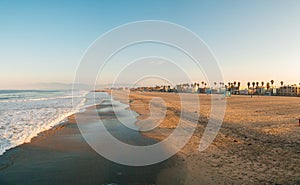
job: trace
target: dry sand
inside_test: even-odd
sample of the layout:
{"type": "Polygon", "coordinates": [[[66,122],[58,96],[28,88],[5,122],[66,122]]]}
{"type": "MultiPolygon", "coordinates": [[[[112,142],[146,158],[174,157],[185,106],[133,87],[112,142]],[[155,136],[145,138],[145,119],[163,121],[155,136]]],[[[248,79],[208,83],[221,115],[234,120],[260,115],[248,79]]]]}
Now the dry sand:
{"type": "MultiPolygon", "coordinates": [[[[211,99],[210,95],[199,95],[200,107],[200,117],[198,122],[189,124],[197,124],[197,129],[191,139],[185,147],[181,149],[177,156],[177,167],[173,167],[162,171],[159,180],[160,184],[167,184],[168,179],[164,179],[166,175],[177,173],[178,175],[183,174],[184,178],[180,180],[179,184],[300,184],[300,127],[297,122],[300,117],[300,98],[296,97],[277,97],[255,96],[251,98],[248,96],[234,96],[226,98],[227,104],[224,120],[221,128],[214,142],[203,152],[198,151],[199,141],[207,124],[211,106],[210,107],[211,99]]],[[[167,112],[165,117],[157,127],[151,131],[141,133],[145,136],[161,140],[167,137],[176,127],[179,119],[180,111],[180,99],[178,94],[170,93],[148,92],[131,92],[129,99],[125,95],[129,92],[121,91],[111,91],[113,97],[125,103],[131,99],[130,108],[140,114],[139,120],[136,124],[142,127],[144,122],[140,121],[146,119],[150,116],[149,105],[150,100],[155,97],[159,97],[163,99],[167,107],[167,112]]],[[[152,107],[154,111],[160,109],[160,105],[152,107]]],[[[197,111],[190,108],[187,109],[191,112],[197,111]]],[[[183,118],[185,122],[189,122],[188,118],[183,118]]]]}

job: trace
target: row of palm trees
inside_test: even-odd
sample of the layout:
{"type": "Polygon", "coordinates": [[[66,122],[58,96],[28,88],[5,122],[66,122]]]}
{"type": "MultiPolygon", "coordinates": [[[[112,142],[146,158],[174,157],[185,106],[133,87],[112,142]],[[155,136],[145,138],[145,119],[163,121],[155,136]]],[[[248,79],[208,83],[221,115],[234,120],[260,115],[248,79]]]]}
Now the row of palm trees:
{"type": "MultiPolygon", "coordinates": [[[[235,87],[239,88],[241,86],[241,82],[239,82],[233,81],[235,82],[230,82],[226,83],[229,85],[225,85],[225,83],[221,82],[219,82],[220,87],[231,88],[235,87]]],[[[261,83],[261,87],[264,87],[265,83],[266,82],[252,82],[252,85],[253,89],[256,85],[256,88],[257,86],[258,88],[261,83]]],[[[275,81],[274,80],[270,80],[272,81],[266,83],[267,89],[271,89],[269,88],[273,87],[275,81]]],[[[199,83],[195,83],[190,85],[187,83],[182,85],[189,87],[193,87],[198,86],[199,88],[200,84],[199,83]]],[[[203,81],[201,82],[202,86],[202,87],[206,87],[207,85],[207,83],[203,81]]],[[[251,82],[247,82],[248,89],[250,88],[251,84],[251,82]]],[[[282,81],[280,82],[281,86],[283,86],[284,82],[282,81]]],[[[215,87],[216,87],[218,83],[216,82],[214,82],[215,87]]],[[[299,84],[300,86],[300,83],[299,84]]]]}
{"type": "MultiPolygon", "coordinates": [[[[219,87],[223,87],[227,89],[231,89],[235,88],[239,89],[241,85],[241,82],[239,82],[233,81],[235,82],[228,82],[226,86],[224,82],[218,82],[220,83],[214,82],[214,85],[216,88],[219,83],[219,87]]],[[[256,88],[261,87],[265,87],[265,82],[261,81],[263,82],[247,82],[247,86],[249,90],[251,88],[249,87],[256,88]]],[[[192,87],[192,88],[197,86],[200,87],[200,84],[198,83],[191,84],[187,83],[183,84],[180,84],[181,86],[186,87],[192,87]]],[[[269,89],[274,87],[274,80],[269,80],[271,81],[266,83],[266,88],[269,89]]],[[[202,81],[201,84],[203,88],[206,88],[208,84],[204,81],[202,81]]],[[[283,81],[280,81],[281,86],[285,85],[283,81]]],[[[299,84],[300,86],[300,83],[299,84]]]]}
{"type": "MultiPolygon", "coordinates": [[[[183,84],[178,84],[184,87],[196,87],[196,86],[200,87],[200,84],[198,83],[191,84],[187,83],[183,84]]],[[[208,84],[206,82],[202,81],[202,83],[201,81],[202,87],[207,87],[208,84]]],[[[220,86],[224,86],[224,83],[222,82],[219,83],[220,86]]],[[[216,82],[214,82],[214,84],[216,87],[218,83],[216,82]]]]}
{"type": "MultiPolygon", "coordinates": [[[[235,82],[230,82],[226,83],[229,85],[225,85],[225,83],[221,82],[219,82],[220,87],[223,87],[221,86],[228,88],[238,87],[238,89],[241,85],[241,82],[239,82],[233,81],[235,82]]],[[[256,86],[257,87],[261,86],[259,87],[264,87],[265,83],[265,82],[261,81],[263,82],[247,82],[247,86],[249,90],[250,87],[252,83],[252,87],[254,88],[256,86]]],[[[274,82],[275,82],[274,80],[270,80],[270,82],[267,82],[266,85],[267,89],[271,89],[269,88],[274,87],[274,82]]],[[[202,82],[202,86],[206,87],[207,83],[206,84],[203,80],[202,82]]],[[[285,85],[283,81],[280,81],[281,86],[285,85]]],[[[218,83],[216,82],[214,82],[214,84],[216,87],[218,83]]],[[[193,87],[192,85],[191,87],[193,87]]],[[[299,84],[300,86],[300,83],[299,84]]],[[[199,84],[198,85],[199,87],[199,84]]]]}
{"type": "MultiPolygon", "coordinates": [[[[272,79],[269,83],[268,81],[266,85],[267,89],[271,89],[269,88],[273,87],[275,81],[273,80],[272,79]]],[[[254,88],[256,84],[256,87],[259,87],[259,82],[252,82],[252,87],[254,88]]],[[[251,82],[247,82],[247,84],[248,90],[250,88],[251,84],[251,82]]],[[[261,87],[264,87],[265,83],[263,82],[261,82],[261,87]]],[[[284,84],[284,82],[282,81],[280,83],[282,87],[284,84]]],[[[300,86],[300,83],[299,84],[300,86]]]]}

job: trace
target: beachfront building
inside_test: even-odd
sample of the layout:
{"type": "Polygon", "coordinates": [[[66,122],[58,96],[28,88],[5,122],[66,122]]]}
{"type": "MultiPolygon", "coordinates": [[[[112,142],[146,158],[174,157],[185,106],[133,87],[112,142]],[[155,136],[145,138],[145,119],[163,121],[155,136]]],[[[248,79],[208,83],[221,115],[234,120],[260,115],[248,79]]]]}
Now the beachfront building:
{"type": "Polygon", "coordinates": [[[249,91],[249,89],[243,89],[239,91],[239,94],[242,95],[246,95],[250,94],[249,91]]]}
{"type": "Polygon", "coordinates": [[[295,90],[296,96],[300,96],[300,86],[299,86],[298,87],[297,86],[295,90]]]}
{"type": "Polygon", "coordinates": [[[199,85],[200,84],[195,83],[192,88],[193,88],[192,91],[194,93],[198,93],[199,85]]]}
{"type": "Polygon", "coordinates": [[[184,93],[188,92],[189,88],[189,84],[180,84],[175,86],[176,91],[180,93],[184,93]]]}
{"type": "Polygon", "coordinates": [[[235,82],[232,83],[228,82],[227,91],[230,91],[231,94],[236,94],[237,95],[241,93],[239,92],[240,90],[240,82],[237,83],[235,82]]]}
{"type": "Polygon", "coordinates": [[[275,87],[271,88],[271,95],[278,95],[278,92],[279,88],[273,88],[275,87]]]}
{"type": "Polygon", "coordinates": [[[176,92],[187,93],[193,93],[210,94],[224,94],[222,93],[226,92],[226,88],[224,84],[225,83],[220,83],[219,89],[216,85],[218,83],[214,82],[215,86],[214,88],[210,87],[203,81],[202,80],[201,87],[199,83],[189,84],[187,83],[183,84],[179,84],[175,86],[176,92]]]}
{"type": "Polygon", "coordinates": [[[257,86],[255,89],[255,94],[260,95],[265,95],[266,91],[266,88],[262,86],[257,86]]]}
{"type": "MultiPolygon", "coordinates": [[[[275,96],[300,96],[300,86],[297,86],[296,84],[294,85],[286,85],[279,87],[271,86],[273,87],[268,86],[266,87],[262,86],[250,87],[248,89],[248,94],[257,95],[275,96]]],[[[239,92],[241,93],[239,94],[245,94],[243,93],[239,92]]]]}
{"type": "Polygon", "coordinates": [[[277,94],[281,96],[300,96],[300,87],[295,85],[287,85],[283,86],[280,86],[282,87],[278,88],[278,90],[277,94]]]}
{"type": "Polygon", "coordinates": [[[213,93],[217,92],[215,93],[220,94],[224,94],[226,91],[226,87],[225,86],[223,87],[218,87],[220,88],[216,89],[216,92],[214,89],[213,93]]]}
{"type": "Polygon", "coordinates": [[[206,88],[199,88],[198,91],[198,93],[206,93],[206,88]]]}
{"type": "Polygon", "coordinates": [[[148,91],[167,92],[190,93],[213,94],[224,94],[229,93],[227,94],[244,95],[254,95],[277,96],[300,96],[300,86],[294,85],[283,85],[280,87],[271,86],[267,83],[265,87],[263,81],[260,87],[258,82],[253,82],[251,87],[248,81],[248,88],[240,90],[240,83],[235,83],[237,82],[232,83],[228,82],[228,86],[221,82],[219,87],[216,86],[216,82],[214,88],[208,86],[204,81],[200,88],[199,83],[190,84],[188,83],[176,85],[175,87],[168,85],[163,85],[152,87],[140,87],[129,89],[135,91],[148,91]]]}
{"type": "Polygon", "coordinates": [[[218,94],[218,89],[211,89],[211,94],[218,94]]]}

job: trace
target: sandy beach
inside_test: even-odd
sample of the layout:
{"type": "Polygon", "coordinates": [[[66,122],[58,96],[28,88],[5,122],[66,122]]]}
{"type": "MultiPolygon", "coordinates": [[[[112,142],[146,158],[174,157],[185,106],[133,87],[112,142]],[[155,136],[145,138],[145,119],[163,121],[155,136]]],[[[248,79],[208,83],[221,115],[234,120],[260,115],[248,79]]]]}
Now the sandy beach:
{"type": "MultiPolygon", "coordinates": [[[[79,130],[73,115],[69,117],[67,122],[47,131],[41,133],[29,143],[24,144],[8,151],[0,157],[0,184],[109,184],[113,183],[120,184],[198,184],[300,184],[300,128],[298,121],[300,110],[300,98],[294,97],[271,97],[255,96],[251,98],[247,96],[233,96],[226,99],[227,105],[223,124],[214,142],[204,152],[199,152],[198,148],[200,139],[207,124],[211,99],[209,95],[198,95],[200,104],[200,117],[197,123],[192,122],[187,118],[182,118],[190,125],[197,124],[197,128],[187,145],[171,158],[158,164],[142,167],[131,167],[117,164],[106,159],[98,154],[86,143],[79,130]]],[[[153,122],[162,121],[159,125],[151,131],[130,133],[126,130],[121,129],[119,123],[113,121],[108,126],[114,136],[130,144],[137,144],[137,140],[149,144],[160,141],[169,136],[176,127],[179,119],[180,107],[180,99],[178,94],[170,93],[146,92],[131,92],[128,99],[126,91],[112,91],[113,98],[127,104],[130,99],[130,109],[138,113],[138,120],[135,124],[142,128],[148,126],[143,121],[150,116],[149,103],[152,98],[162,98],[167,108],[166,116],[161,120],[152,120],[153,122]]],[[[76,114],[82,116],[87,125],[99,118],[89,113],[94,108],[89,108],[85,112],[76,114]]],[[[116,118],[112,113],[103,111],[100,115],[101,119],[115,120],[116,118]]],[[[152,110],[160,110],[162,106],[158,103],[152,106],[152,110]]],[[[103,109],[108,108],[100,104],[96,109],[103,109]]],[[[190,94],[185,94],[188,100],[193,101],[190,94]]],[[[192,112],[196,111],[188,107],[188,111],[192,112]]]]}
{"type": "MultiPolygon", "coordinates": [[[[211,99],[209,95],[199,95],[200,107],[200,117],[197,125],[197,129],[190,141],[177,155],[182,159],[180,163],[185,166],[185,178],[182,184],[300,184],[300,127],[297,122],[300,117],[300,98],[294,97],[278,97],[256,96],[252,98],[248,96],[234,96],[227,98],[227,105],[223,124],[214,142],[210,145],[208,149],[202,152],[198,152],[199,141],[203,133],[208,120],[211,99]]],[[[159,97],[163,99],[167,107],[167,113],[160,125],[153,130],[148,132],[143,132],[143,135],[160,140],[166,138],[175,128],[179,119],[180,105],[180,100],[177,94],[170,93],[148,92],[131,92],[129,98],[131,99],[130,108],[140,114],[139,119],[141,120],[146,119],[149,115],[149,101],[155,97],[159,97]]],[[[125,102],[126,93],[121,91],[112,91],[113,97],[125,102]]],[[[159,105],[152,107],[154,109],[159,109],[159,105]]],[[[196,110],[188,110],[192,112],[196,110]]]]}
{"type": "MultiPolygon", "coordinates": [[[[118,164],[103,157],[97,153],[86,143],[79,130],[75,118],[75,114],[69,117],[67,122],[41,133],[30,142],[8,150],[4,155],[0,156],[0,185],[17,185],[21,184],[26,185],[40,184],[59,185],[86,185],[103,184],[148,185],[157,184],[159,178],[166,178],[158,175],[161,170],[176,169],[175,163],[176,157],[171,158],[163,162],[153,165],[138,167],[134,167],[118,164]]],[[[112,106],[108,105],[99,105],[95,109],[100,111],[99,117],[108,121],[106,127],[114,136],[123,141],[132,144],[143,144],[147,145],[157,142],[150,138],[144,137],[136,131],[131,131],[121,126],[114,115],[109,111],[101,111],[102,110],[112,106]]],[[[95,119],[100,119],[92,113],[96,107],[89,107],[85,112],[76,114],[76,118],[84,119],[87,127],[92,126],[95,119]]],[[[172,176],[167,181],[175,185],[182,176],[175,174],[167,174],[172,176]]]]}

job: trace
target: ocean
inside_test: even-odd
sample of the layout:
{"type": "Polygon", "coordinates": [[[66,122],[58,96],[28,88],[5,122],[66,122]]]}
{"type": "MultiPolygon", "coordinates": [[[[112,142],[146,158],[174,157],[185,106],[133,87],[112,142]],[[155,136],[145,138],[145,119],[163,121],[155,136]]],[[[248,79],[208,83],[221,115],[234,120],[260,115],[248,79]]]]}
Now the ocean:
{"type": "Polygon", "coordinates": [[[111,97],[107,93],[99,92],[80,91],[80,90],[75,91],[67,90],[0,90],[0,156],[7,150],[22,144],[28,142],[39,133],[49,129],[65,121],[67,117],[77,112],[83,111],[86,107],[100,103],[102,99],[107,99],[111,97]]]}

